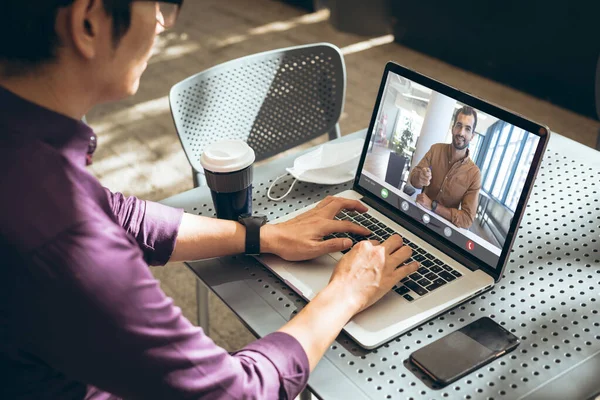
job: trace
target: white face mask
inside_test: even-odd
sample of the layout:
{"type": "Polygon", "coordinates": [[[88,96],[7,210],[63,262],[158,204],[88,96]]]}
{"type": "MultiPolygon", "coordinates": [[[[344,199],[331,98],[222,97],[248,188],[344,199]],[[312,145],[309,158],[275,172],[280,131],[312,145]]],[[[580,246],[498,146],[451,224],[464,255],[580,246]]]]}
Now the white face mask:
{"type": "Polygon", "coordinates": [[[346,182],[354,178],[364,143],[364,139],[354,139],[354,140],[338,143],[327,143],[308,153],[302,155],[296,158],[292,167],[285,170],[295,178],[289,189],[283,196],[277,198],[271,197],[271,191],[276,182],[288,174],[285,174],[277,178],[271,185],[268,190],[267,195],[270,200],[277,201],[281,200],[289,194],[297,181],[302,181],[311,183],[332,185],[346,182]]]}

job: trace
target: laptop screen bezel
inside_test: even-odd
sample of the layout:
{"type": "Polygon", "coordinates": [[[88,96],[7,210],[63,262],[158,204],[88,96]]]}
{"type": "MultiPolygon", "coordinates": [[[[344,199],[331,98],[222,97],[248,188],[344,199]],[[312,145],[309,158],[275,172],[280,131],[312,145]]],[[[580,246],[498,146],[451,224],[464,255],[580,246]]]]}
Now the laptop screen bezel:
{"type": "Polygon", "coordinates": [[[386,64],[362,152],[353,186],[353,190],[363,195],[363,199],[369,206],[375,206],[387,216],[411,232],[447,254],[451,257],[472,270],[481,269],[490,275],[497,281],[501,278],[514,242],[517,230],[520,225],[526,203],[532,190],[532,184],[538,171],[550,134],[548,128],[479,98],[390,61],[386,64]],[[425,225],[409,217],[360,185],[359,183],[379,110],[390,72],[394,73],[474,108],[522,129],[540,138],[520,197],[501,252],[496,266],[488,265],[473,255],[465,249],[436,233],[425,225]]]}

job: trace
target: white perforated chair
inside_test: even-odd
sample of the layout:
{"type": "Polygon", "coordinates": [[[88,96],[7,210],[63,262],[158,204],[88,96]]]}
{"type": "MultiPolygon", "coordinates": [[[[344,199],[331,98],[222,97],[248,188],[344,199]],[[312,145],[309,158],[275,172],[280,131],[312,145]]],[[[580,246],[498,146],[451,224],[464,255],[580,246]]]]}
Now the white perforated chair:
{"type": "MultiPolygon", "coordinates": [[[[206,185],[199,157],[207,145],[223,139],[240,139],[246,141],[255,152],[257,162],[326,134],[332,139],[340,136],[338,120],[342,112],[345,96],[346,74],[343,56],[336,46],[326,43],[318,43],[275,50],[244,57],[221,64],[187,78],[173,86],[169,95],[170,107],[177,132],[187,158],[192,168],[194,187],[206,185]]],[[[198,308],[198,323],[208,334],[208,291],[199,281],[197,286],[198,308]]]]}
{"type": "Polygon", "coordinates": [[[197,186],[202,184],[203,171],[199,161],[203,149],[209,144],[222,139],[240,139],[245,141],[255,150],[257,162],[327,133],[330,139],[340,136],[338,121],[342,111],[345,95],[346,73],[342,54],[335,45],[320,43],[270,51],[244,57],[221,64],[187,78],[172,87],[169,97],[172,114],[179,138],[194,174],[194,181],[197,186]]]}

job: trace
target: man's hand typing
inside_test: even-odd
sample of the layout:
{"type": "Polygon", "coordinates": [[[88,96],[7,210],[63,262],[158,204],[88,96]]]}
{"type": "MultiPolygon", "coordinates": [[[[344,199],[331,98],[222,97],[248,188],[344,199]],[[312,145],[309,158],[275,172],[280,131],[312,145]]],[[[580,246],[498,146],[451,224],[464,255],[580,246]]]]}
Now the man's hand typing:
{"type": "Polygon", "coordinates": [[[319,203],[313,209],[290,220],[277,224],[267,224],[261,228],[261,248],[263,252],[276,254],[289,261],[296,261],[312,259],[321,255],[343,250],[351,247],[352,243],[349,238],[336,238],[323,241],[324,236],[337,232],[346,232],[366,236],[370,234],[369,230],[349,221],[333,220],[334,216],[344,209],[360,212],[366,212],[368,208],[358,201],[342,198],[328,196],[319,203]]]}

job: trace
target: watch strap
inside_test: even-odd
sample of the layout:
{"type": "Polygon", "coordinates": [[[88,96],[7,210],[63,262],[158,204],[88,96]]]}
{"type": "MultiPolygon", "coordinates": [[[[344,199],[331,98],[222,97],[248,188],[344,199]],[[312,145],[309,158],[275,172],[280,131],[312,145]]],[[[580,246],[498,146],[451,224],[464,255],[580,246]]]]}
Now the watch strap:
{"type": "Polygon", "coordinates": [[[252,216],[241,219],[242,224],[246,227],[245,254],[248,255],[260,255],[260,230],[262,226],[266,223],[266,218],[256,216],[252,216]]]}

